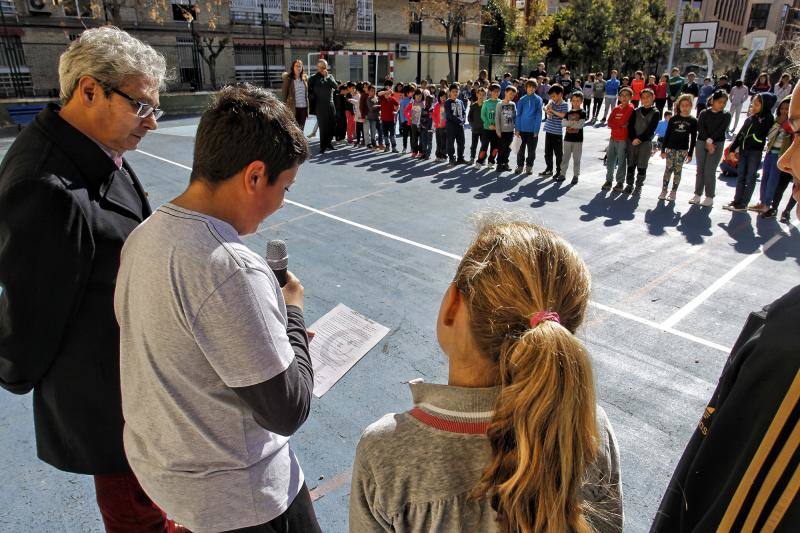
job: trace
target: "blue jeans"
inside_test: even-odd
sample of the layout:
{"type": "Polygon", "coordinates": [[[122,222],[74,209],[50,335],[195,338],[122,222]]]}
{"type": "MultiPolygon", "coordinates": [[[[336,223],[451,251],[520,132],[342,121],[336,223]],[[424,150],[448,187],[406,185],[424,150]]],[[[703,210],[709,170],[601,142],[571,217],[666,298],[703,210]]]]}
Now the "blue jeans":
{"type": "Polygon", "coordinates": [[[627,145],[627,140],[620,141],[611,139],[608,146],[607,157],[606,182],[611,183],[614,177],[614,173],[615,165],[617,165],[616,178],[617,184],[622,185],[625,179],[627,171],[626,163],[627,145]]]}
{"type": "Polygon", "coordinates": [[[376,143],[380,134],[378,128],[378,120],[368,120],[369,128],[369,145],[377,145],[376,143]]]}
{"type": "Polygon", "coordinates": [[[755,188],[755,184],[757,177],[757,172],[761,161],[762,151],[760,150],[739,151],[738,174],[735,196],[733,203],[738,206],[746,206],[750,201],[755,188]]]}
{"type": "Polygon", "coordinates": [[[769,152],[764,156],[762,171],[762,177],[760,189],[760,203],[767,206],[771,206],[780,178],[780,171],[777,165],[779,154],[771,152],[769,152]]]}

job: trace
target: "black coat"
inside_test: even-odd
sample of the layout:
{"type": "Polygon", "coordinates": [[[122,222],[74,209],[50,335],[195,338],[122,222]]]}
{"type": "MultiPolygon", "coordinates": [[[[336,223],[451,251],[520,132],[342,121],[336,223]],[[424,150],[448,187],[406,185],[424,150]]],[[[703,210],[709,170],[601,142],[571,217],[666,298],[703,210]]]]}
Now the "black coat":
{"type": "Polygon", "coordinates": [[[58,106],[50,105],[17,137],[0,166],[0,311],[0,386],[19,395],[33,390],[34,420],[39,458],[61,470],[86,474],[118,473],[128,470],[122,443],[122,418],[119,367],[119,331],[112,306],[121,249],[130,232],[152,212],[140,183],[126,163],[120,171],[102,148],[58,116],[58,106]]]}
{"type": "Polygon", "coordinates": [[[751,315],[733,348],[714,393],[683,453],[656,515],[651,533],[671,533],[721,531],[760,531],[768,518],[776,519],[771,530],[780,533],[800,530],[800,502],[791,487],[798,462],[796,434],[800,416],[800,331],[797,327],[797,318],[800,314],[800,285],[760,312],[751,315]],[[757,496],[766,497],[761,508],[753,504],[757,496]],[[742,527],[751,514],[755,520],[750,528],[742,527]],[[778,504],[778,496],[789,497],[783,504],[778,504]],[[780,457],[781,452],[789,454],[783,461],[780,457]]]}

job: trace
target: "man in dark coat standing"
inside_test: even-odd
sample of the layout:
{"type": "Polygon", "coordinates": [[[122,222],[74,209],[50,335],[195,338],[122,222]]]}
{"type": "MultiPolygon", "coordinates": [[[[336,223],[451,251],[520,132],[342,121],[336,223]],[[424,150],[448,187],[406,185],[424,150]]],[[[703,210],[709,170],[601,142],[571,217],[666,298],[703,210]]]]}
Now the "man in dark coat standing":
{"type": "Polygon", "coordinates": [[[121,249],[129,233],[152,212],[144,190],[122,153],[135,149],[147,132],[157,128],[159,93],[165,83],[165,58],[149,46],[115,27],[86,30],[59,59],[60,93],[63,109],[52,103],[15,139],[0,167],[0,386],[18,395],[33,391],[34,417],[38,457],[60,470],[94,476],[97,499],[107,531],[170,532],[176,528],[144,493],[129,468],[123,448],[118,326],[114,314],[113,299],[121,249]]]}
{"type": "Polygon", "coordinates": [[[313,99],[315,110],[320,132],[320,154],[324,153],[326,150],[334,148],[332,141],[335,133],[336,121],[334,100],[334,96],[338,86],[337,82],[334,78],[328,71],[328,64],[326,60],[320,59],[317,64],[317,71],[309,80],[309,90],[313,95],[313,99]]]}

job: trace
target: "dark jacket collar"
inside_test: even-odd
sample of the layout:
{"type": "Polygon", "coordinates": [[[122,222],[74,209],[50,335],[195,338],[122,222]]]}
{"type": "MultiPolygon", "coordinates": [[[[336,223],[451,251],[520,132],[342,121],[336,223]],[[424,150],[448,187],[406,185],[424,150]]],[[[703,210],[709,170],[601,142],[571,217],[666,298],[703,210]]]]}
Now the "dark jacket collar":
{"type": "Polygon", "coordinates": [[[60,105],[50,103],[35,119],[35,123],[40,131],[64,151],[69,158],[73,160],[83,176],[94,186],[99,188],[103,184],[108,181],[110,176],[117,170],[117,166],[96,142],[75,128],[59,116],[60,105]]]}
{"type": "Polygon", "coordinates": [[[38,129],[70,158],[88,184],[99,193],[102,198],[120,210],[141,221],[152,213],[144,191],[137,177],[125,160],[122,169],[118,169],[116,164],[102,148],[93,140],[61,118],[58,113],[60,107],[55,104],[49,104],[46,108],[36,116],[34,123],[38,129]]]}

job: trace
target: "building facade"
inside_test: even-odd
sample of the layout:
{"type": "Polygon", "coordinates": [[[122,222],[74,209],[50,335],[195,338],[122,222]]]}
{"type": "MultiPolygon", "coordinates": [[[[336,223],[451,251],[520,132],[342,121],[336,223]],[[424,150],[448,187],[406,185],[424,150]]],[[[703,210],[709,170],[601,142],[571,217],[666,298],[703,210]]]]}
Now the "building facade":
{"type": "MultiPolygon", "coordinates": [[[[338,80],[385,79],[393,65],[393,78],[401,82],[416,79],[420,13],[422,18],[421,75],[432,80],[447,77],[449,66],[444,29],[425,11],[431,0],[416,2],[389,0],[64,0],[56,5],[50,0],[0,0],[0,35],[3,48],[0,58],[0,96],[58,96],[57,64],[60,54],[86,28],[107,24],[115,24],[152,45],[165,56],[174,78],[167,89],[174,91],[209,89],[232,81],[248,81],[261,85],[278,86],[283,73],[294,59],[302,59],[313,72],[320,52],[325,50],[376,51],[383,55],[342,55],[328,56],[332,72],[338,80]]],[[[453,53],[458,52],[458,78],[475,78],[479,61],[480,24],[465,23],[453,44],[453,53]]]]}

